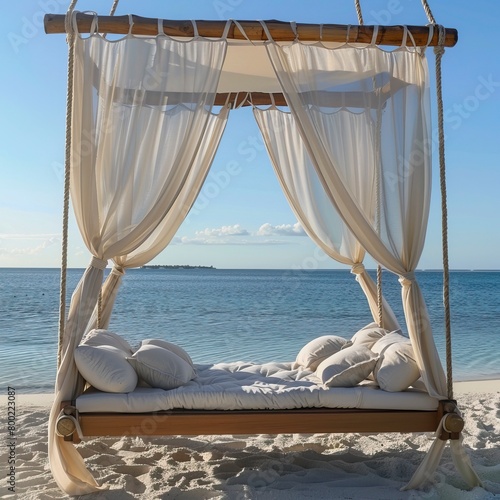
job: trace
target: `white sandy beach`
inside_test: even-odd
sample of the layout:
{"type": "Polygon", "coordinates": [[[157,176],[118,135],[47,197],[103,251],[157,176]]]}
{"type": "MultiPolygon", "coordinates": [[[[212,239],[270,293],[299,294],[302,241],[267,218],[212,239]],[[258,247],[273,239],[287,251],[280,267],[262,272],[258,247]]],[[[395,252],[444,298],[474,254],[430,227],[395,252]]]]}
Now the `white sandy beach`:
{"type": "MultiPolygon", "coordinates": [[[[486,486],[469,491],[454,467],[448,447],[439,466],[433,486],[424,491],[401,492],[400,488],[407,482],[432,443],[433,434],[300,434],[286,435],[169,437],[147,438],[110,438],[90,439],[78,445],[78,449],[100,484],[108,484],[109,490],[85,497],[94,499],[264,499],[269,500],[292,499],[475,499],[500,498],[500,380],[492,381],[460,382],[455,385],[455,396],[465,417],[464,444],[477,472],[486,486]]],[[[47,422],[52,395],[31,395],[17,394],[17,435],[16,490],[17,498],[40,500],[65,497],[52,478],[47,459],[47,422]]],[[[0,498],[9,498],[4,473],[0,498]]],[[[0,461],[6,467],[8,456],[3,446],[0,461]]],[[[2,396],[1,403],[6,408],[6,396],[2,396]]]]}

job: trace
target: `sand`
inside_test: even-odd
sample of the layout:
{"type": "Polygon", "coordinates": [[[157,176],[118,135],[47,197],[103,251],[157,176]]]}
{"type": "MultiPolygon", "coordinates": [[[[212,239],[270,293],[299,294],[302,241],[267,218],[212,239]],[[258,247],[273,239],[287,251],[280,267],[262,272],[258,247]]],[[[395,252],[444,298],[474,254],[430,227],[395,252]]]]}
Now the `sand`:
{"type": "MultiPolygon", "coordinates": [[[[485,486],[469,491],[453,465],[448,446],[437,471],[434,484],[423,491],[400,492],[400,488],[407,482],[432,443],[433,435],[428,433],[412,434],[289,434],[285,435],[169,437],[147,438],[109,438],[89,439],[77,447],[100,484],[109,484],[109,490],[84,497],[91,499],[256,499],[270,500],[319,499],[479,499],[500,498],[500,380],[456,383],[455,395],[466,420],[464,435],[465,448],[485,486]]],[[[42,499],[65,498],[52,478],[47,459],[47,425],[51,395],[18,395],[16,486],[17,499],[42,499]]],[[[9,498],[5,477],[2,472],[0,498],[9,498]]],[[[1,446],[0,463],[7,469],[7,448],[1,446]]],[[[6,408],[6,396],[1,396],[0,403],[6,408]]]]}

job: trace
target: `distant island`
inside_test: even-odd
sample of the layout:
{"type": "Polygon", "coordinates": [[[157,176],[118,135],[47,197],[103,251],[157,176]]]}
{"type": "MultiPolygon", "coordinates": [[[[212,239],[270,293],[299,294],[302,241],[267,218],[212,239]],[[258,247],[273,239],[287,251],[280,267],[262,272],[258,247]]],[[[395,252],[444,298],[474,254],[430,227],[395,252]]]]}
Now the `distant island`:
{"type": "Polygon", "coordinates": [[[189,269],[189,270],[194,269],[206,269],[213,270],[217,269],[213,266],[201,266],[181,265],[145,265],[140,267],[142,268],[140,269],[172,269],[176,270],[189,269]]]}

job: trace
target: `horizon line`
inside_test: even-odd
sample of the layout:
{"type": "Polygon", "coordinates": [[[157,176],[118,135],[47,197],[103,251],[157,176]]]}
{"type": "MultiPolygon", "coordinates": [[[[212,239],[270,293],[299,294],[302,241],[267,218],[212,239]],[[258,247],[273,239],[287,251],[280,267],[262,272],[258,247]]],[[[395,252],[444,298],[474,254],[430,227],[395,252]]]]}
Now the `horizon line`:
{"type": "MultiPolygon", "coordinates": [[[[286,267],[280,268],[258,268],[220,267],[201,265],[192,265],[184,264],[180,265],[174,264],[150,264],[150,266],[159,266],[160,270],[164,266],[169,266],[171,270],[178,270],[173,268],[177,266],[180,268],[189,266],[194,269],[185,269],[188,270],[195,270],[198,268],[214,270],[262,271],[304,271],[308,272],[321,271],[345,271],[350,272],[351,268],[319,268],[315,269],[295,268],[286,267]]],[[[450,268],[449,272],[500,272],[500,269],[486,268],[450,268]]],[[[13,269],[37,269],[60,270],[60,267],[52,266],[8,266],[4,267],[0,266],[0,270],[13,269]]],[[[443,268],[423,268],[414,270],[416,272],[443,272],[443,268]]],[[[83,270],[88,269],[85,267],[68,267],[67,270],[83,270]]],[[[141,267],[126,268],[126,270],[139,270],[141,267]]],[[[376,268],[367,267],[366,271],[376,271],[376,268]]],[[[387,269],[383,267],[383,271],[387,271],[392,272],[387,269]]],[[[113,267],[107,267],[103,270],[110,269],[113,267]]],[[[167,267],[162,269],[169,270],[167,267]]]]}

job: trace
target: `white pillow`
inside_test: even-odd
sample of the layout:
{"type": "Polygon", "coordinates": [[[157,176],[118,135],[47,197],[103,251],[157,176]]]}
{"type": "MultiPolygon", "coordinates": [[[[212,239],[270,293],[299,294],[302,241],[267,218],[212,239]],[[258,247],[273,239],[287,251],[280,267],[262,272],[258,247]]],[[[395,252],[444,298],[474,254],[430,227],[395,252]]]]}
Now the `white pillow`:
{"type": "Polygon", "coordinates": [[[373,370],[379,357],[366,347],[362,345],[358,346],[354,345],[339,351],[320,363],[316,371],[316,375],[320,378],[325,385],[332,387],[351,387],[356,385],[365,379],[373,370]]]}
{"type": "Polygon", "coordinates": [[[418,380],[420,376],[420,372],[417,365],[412,345],[407,338],[398,334],[392,333],[381,339],[373,346],[372,350],[380,354],[380,358],[375,367],[373,372],[374,378],[381,389],[390,392],[395,392],[404,391],[418,380]]]}
{"type": "Polygon", "coordinates": [[[164,389],[172,389],[184,385],[195,376],[195,372],[192,366],[178,355],[169,350],[159,346],[153,345],[143,345],[128,360],[130,364],[134,367],[139,377],[151,386],[164,389]]]}
{"type": "Polygon", "coordinates": [[[125,352],[129,356],[133,354],[133,350],[129,344],[126,340],[115,333],[111,331],[103,329],[93,329],[87,334],[81,342],[80,345],[84,345],[97,346],[107,345],[115,347],[125,352]]]}
{"type": "Polygon", "coordinates": [[[74,356],[75,362],[80,373],[87,382],[97,389],[105,392],[120,393],[125,393],[133,391],[137,384],[138,378],[136,373],[127,360],[127,355],[121,350],[115,347],[107,345],[98,346],[84,345],[79,346],[75,349],[74,356]]]}
{"type": "Polygon", "coordinates": [[[168,350],[172,352],[180,357],[188,363],[194,368],[194,364],[191,358],[187,352],[181,347],[177,345],[161,339],[147,339],[142,341],[141,346],[149,345],[153,345],[161,347],[168,350]]]}
{"type": "Polygon", "coordinates": [[[377,323],[374,322],[367,325],[354,334],[350,341],[355,345],[362,345],[370,349],[377,341],[388,333],[388,331],[378,326],[377,323]]]}
{"type": "Polygon", "coordinates": [[[325,335],[314,339],[305,345],[300,351],[293,366],[294,369],[301,367],[314,371],[322,361],[339,351],[347,344],[351,345],[351,343],[345,339],[341,337],[333,335],[325,335]]]}
{"type": "Polygon", "coordinates": [[[406,337],[395,331],[396,332],[391,332],[381,338],[372,345],[371,350],[376,353],[380,354],[391,345],[399,343],[407,344],[411,345],[410,338],[406,337]]]}

